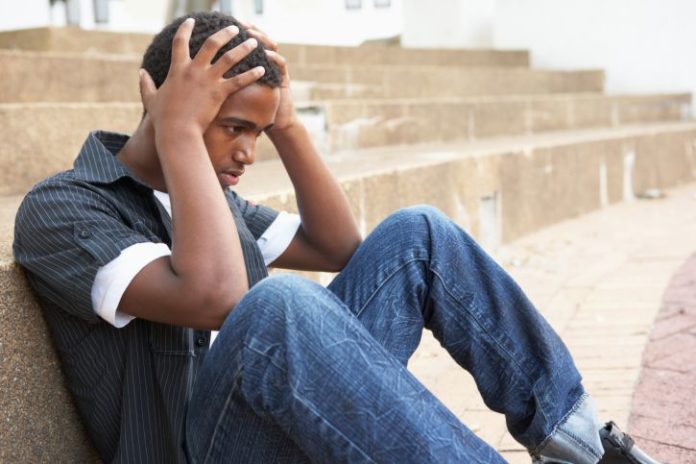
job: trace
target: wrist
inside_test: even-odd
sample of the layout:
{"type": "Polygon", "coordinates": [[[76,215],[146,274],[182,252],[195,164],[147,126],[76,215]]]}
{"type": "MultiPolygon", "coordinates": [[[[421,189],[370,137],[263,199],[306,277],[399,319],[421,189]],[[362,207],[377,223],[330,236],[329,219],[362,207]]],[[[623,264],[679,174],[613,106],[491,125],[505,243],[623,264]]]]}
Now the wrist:
{"type": "Polygon", "coordinates": [[[155,141],[157,145],[178,145],[187,140],[202,140],[204,131],[199,128],[195,124],[178,122],[163,122],[158,124],[154,124],[155,141]]]}
{"type": "Polygon", "coordinates": [[[305,129],[304,124],[294,113],[292,116],[282,121],[277,121],[270,129],[266,131],[268,136],[272,140],[277,137],[284,137],[291,136],[305,129]]]}

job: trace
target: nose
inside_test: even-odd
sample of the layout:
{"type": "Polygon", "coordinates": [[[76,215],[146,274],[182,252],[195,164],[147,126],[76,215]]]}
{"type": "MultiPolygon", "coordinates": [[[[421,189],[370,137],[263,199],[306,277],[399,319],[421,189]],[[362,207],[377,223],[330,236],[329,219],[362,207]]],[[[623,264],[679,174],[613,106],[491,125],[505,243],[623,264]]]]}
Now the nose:
{"type": "Polygon", "coordinates": [[[256,146],[257,138],[255,134],[246,134],[239,138],[239,143],[236,147],[233,156],[238,163],[246,165],[250,165],[254,163],[256,158],[256,146]]]}

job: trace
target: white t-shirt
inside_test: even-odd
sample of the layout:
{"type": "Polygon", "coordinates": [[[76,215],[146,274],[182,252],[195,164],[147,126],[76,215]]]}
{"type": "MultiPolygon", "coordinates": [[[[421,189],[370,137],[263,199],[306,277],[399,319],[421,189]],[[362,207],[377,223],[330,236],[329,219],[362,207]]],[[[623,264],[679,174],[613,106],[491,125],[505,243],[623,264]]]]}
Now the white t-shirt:
{"type": "MultiPolygon", "coordinates": [[[[171,251],[167,245],[163,243],[146,242],[134,244],[121,251],[120,255],[100,268],[97,273],[91,291],[91,298],[94,311],[102,318],[117,328],[121,328],[127,325],[134,317],[117,310],[121,297],[132,280],[147,264],[163,256],[171,255],[171,251]]],[[[280,256],[287,248],[294,237],[301,223],[299,215],[281,212],[257,241],[265,262],[267,266],[280,256]]],[[[154,196],[164,207],[171,217],[171,200],[167,193],[154,191],[154,196]]],[[[214,330],[211,334],[211,345],[218,332],[214,330]]]]}

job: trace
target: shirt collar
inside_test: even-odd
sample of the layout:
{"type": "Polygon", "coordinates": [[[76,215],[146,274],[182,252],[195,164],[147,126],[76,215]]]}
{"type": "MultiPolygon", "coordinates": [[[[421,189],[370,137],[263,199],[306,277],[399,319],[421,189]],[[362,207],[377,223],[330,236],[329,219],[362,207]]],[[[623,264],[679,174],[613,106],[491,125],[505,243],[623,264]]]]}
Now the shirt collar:
{"type": "Polygon", "coordinates": [[[134,180],[138,181],[127,168],[115,156],[130,138],[126,135],[103,131],[93,131],[87,137],[74,164],[73,172],[77,179],[92,183],[111,183],[123,177],[128,177],[134,180]]]}

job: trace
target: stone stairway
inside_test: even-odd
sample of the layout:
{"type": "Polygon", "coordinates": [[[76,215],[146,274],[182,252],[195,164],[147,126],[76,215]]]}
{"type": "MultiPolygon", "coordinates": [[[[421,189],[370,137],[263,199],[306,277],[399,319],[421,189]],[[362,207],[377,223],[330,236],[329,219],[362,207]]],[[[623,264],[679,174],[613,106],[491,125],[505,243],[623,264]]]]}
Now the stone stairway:
{"type": "MultiPolygon", "coordinates": [[[[281,48],[290,63],[299,110],[331,168],[342,182],[364,234],[392,210],[415,202],[436,204],[490,248],[552,224],[628,199],[651,188],[665,188],[696,179],[696,123],[690,115],[691,96],[682,94],[636,95],[604,95],[602,70],[547,71],[530,69],[527,51],[461,50],[413,50],[374,45],[352,48],[287,44],[281,48]]],[[[0,67],[3,71],[0,106],[0,314],[0,461],[94,460],[61,381],[58,365],[36,304],[11,256],[12,221],[21,197],[39,179],[70,166],[89,129],[100,128],[128,132],[135,128],[142,112],[138,102],[137,77],[138,59],[150,39],[145,35],[48,28],[0,33],[0,67]]],[[[247,174],[238,189],[243,195],[285,210],[295,210],[292,188],[271,145],[261,139],[258,162],[247,174]]],[[[313,276],[324,281],[330,276],[313,276]]]]}

